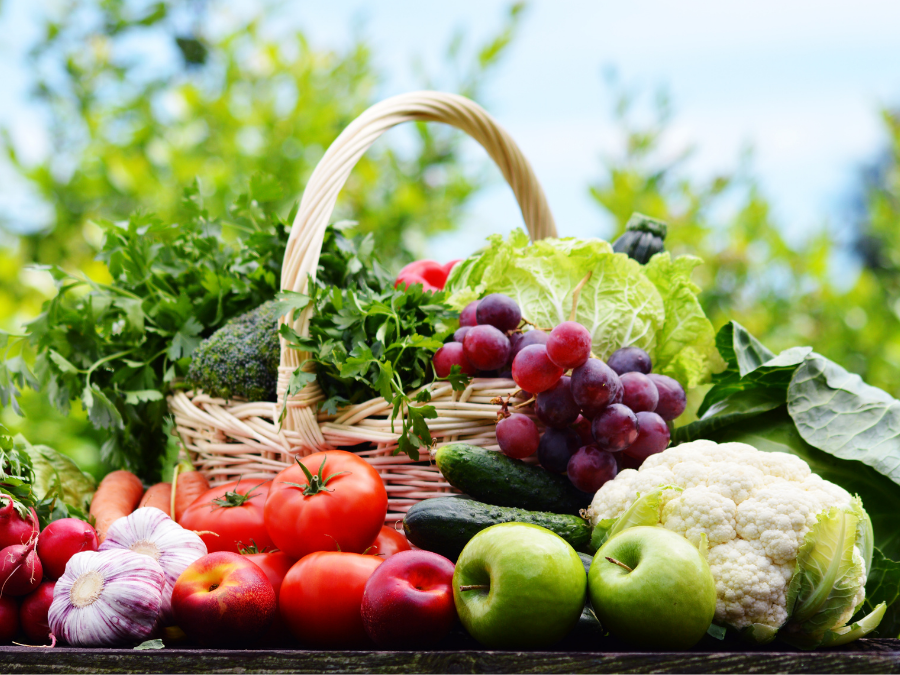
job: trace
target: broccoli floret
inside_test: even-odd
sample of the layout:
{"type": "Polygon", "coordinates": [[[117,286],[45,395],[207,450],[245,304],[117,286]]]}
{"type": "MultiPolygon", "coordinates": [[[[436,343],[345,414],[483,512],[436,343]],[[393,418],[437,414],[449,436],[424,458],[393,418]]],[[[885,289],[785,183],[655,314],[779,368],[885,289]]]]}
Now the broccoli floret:
{"type": "Polygon", "coordinates": [[[187,377],[190,386],[202,390],[211,396],[227,399],[239,397],[252,401],[275,401],[280,353],[278,326],[279,313],[276,301],[269,301],[251,311],[232,319],[200,344],[193,354],[187,377]]]}

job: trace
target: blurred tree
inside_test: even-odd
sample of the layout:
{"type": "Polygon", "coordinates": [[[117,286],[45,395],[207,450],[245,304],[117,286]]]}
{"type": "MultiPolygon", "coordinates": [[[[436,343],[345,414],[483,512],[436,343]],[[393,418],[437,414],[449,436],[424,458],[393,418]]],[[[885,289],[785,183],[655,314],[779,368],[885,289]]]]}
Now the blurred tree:
{"type": "MultiPolygon", "coordinates": [[[[247,10],[225,1],[70,0],[45,9],[43,35],[32,52],[36,101],[47,120],[52,152],[36,165],[21,160],[9,130],[3,130],[3,147],[12,166],[50,208],[53,217],[36,227],[0,213],[0,225],[8,234],[31,230],[28,234],[0,238],[0,328],[15,330],[39,312],[42,301],[54,291],[48,275],[22,272],[29,264],[57,265],[104,283],[109,280],[104,264],[94,259],[102,236],[97,219],[124,220],[134,209],[156,213],[164,222],[179,222],[182,189],[198,177],[205,205],[214,216],[229,219],[227,208],[255,174],[276,175],[285,195],[278,209],[286,215],[322,154],[344,127],[379,98],[380,75],[365,40],[358,34],[345,50],[323,50],[312,47],[302,31],[290,28],[289,8],[274,1],[261,2],[246,20],[237,19],[235,12],[247,10]]],[[[462,134],[443,126],[419,124],[406,131],[403,143],[379,143],[360,162],[343,191],[335,219],[358,219],[361,232],[374,232],[384,259],[399,264],[418,252],[428,234],[451,229],[484,178],[482,168],[461,161],[462,134]]],[[[515,35],[524,6],[511,4],[495,36],[480,45],[467,44],[459,34],[447,48],[448,77],[421,76],[423,83],[480,98],[487,77],[515,35]]],[[[16,420],[7,409],[1,419],[15,430],[26,430],[33,440],[70,450],[97,471],[96,451],[102,440],[76,408],[64,419],[35,394],[21,399],[27,421],[16,420]]]]}
{"type": "Polygon", "coordinates": [[[768,200],[752,176],[747,157],[733,173],[701,181],[689,176],[684,164],[691,154],[690,147],[672,156],[664,141],[671,110],[667,97],[658,96],[652,121],[636,124],[635,97],[626,91],[618,97],[616,115],[625,144],[621,156],[605,159],[602,177],[589,189],[596,202],[614,218],[616,238],[634,210],[666,220],[671,224],[665,247],[677,254],[696,254],[706,261],[695,274],[705,309],[716,327],[734,318],[775,351],[799,344],[808,345],[894,395],[900,395],[900,383],[896,376],[900,363],[900,123],[897,116],[883,115],[892,144],[874,180],[868,181],[859,202],[860,235],[855,249],[841,232],[824,228],[811,234],[798,246],[789,246],[782,234],[785,229],[774,220],[768,200]],[[855,283],[847,284],[848,270],[860,252],[865,263],[855,283]]]}

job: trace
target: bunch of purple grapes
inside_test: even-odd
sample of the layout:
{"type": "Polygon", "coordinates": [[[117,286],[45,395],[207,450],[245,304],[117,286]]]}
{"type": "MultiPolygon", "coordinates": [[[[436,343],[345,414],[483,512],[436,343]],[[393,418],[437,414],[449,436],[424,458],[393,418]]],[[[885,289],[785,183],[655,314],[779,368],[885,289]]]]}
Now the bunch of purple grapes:
{"type": "Polygon", "coordinates": [[[550,472],[566,473],[574,485],[583,492],[594,492],[624,468],[637,468],[646,458],[665,449],[671,437],[666,421],[675,420],[686,408],[685,389],[671,377],[652,373],[651,358],[639,347],[623,347],[612,354],[607,362],[591,357],[591,335],[585,327],[573,321],[562,322],[548,333],[538,329],[518,333],[522,311],[512,299],[500,294],[492,294],[465,307],[453,342],[444,345],[434,356],[434,366],[439,377],[446,377],[454,364],[467,374],[510,375],[520,388],[535,397],[535,416],[547,427],[542,435],[531,417],[516,412],[498,421],[496,432],[499,448],[508,456],[521,459],[537,453],[539,463],[550,472]]]}

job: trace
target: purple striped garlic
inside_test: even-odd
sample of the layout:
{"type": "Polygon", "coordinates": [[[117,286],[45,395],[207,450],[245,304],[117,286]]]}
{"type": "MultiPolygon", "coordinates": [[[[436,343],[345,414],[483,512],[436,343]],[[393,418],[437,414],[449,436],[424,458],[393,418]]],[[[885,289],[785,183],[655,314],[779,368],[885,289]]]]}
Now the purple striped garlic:
{"type": "Polygon", "coordinates": [[[166,626],[174,624],[171,602],[174,585],[180,575],[191,563],[207,554],[206,545],[199,536],[192,531],[184,529],[158,508],[144,507],[136,510],[130,515],[116,520],[110,527],[104,541],[99,547],[100,551],[125,549],[148,556],[157,561],[165,574],[165,585],[162,596],[162,607],[160,613],[160,626],[166,626]]]}
{"type": "Polygon", "coordinates": [[[68,562],[63,576],[56,581],[53,599],[47,615],[51,633],[71,645],[82,647],[96,647],[134,644],[148,638],[155,630],[162,602],[162,596],[165,580],[162,568],[153,560],[146,556],[123,550],[110,550],[101,552],[88,551],[76,553],[68,562]]]}

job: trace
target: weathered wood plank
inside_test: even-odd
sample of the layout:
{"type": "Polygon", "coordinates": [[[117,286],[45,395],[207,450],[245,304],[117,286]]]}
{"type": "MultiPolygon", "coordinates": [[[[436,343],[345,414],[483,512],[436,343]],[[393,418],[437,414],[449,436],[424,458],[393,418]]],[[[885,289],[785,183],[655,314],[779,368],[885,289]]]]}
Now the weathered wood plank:
{"type": "Polygon", "coordinates": [[[781,651],[656,653],[640,652],[572,652],[552,651],[530,652],[504,652],[479,650],[411,652],[365,651],[251,650],[221,650],[175,649],[137,651],[126,649],[88,649],[58,648],[51,650],[17,647],[0,647],[0,673],[133,673],[166,672],[200,673],[205,672],[242,673],[365,673],[513,673],[647,673],[660,672],[683,673],[900,673],[900,640],[861,640],[849,649],[815,652],[781,651]]]}

